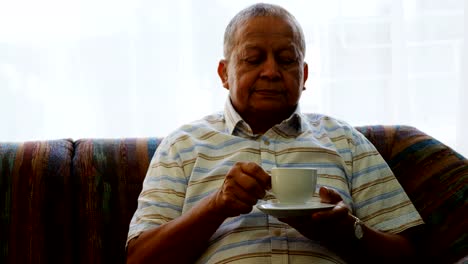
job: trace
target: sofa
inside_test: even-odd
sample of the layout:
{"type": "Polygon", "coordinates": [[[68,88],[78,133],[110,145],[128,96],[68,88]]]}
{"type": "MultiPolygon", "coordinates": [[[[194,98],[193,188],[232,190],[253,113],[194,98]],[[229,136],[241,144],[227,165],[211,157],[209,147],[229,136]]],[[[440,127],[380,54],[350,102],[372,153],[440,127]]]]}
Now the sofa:
{"type": "MultiPolygon", "coordinates": [[[[125,263],[125,246],[129,223],[137,205],[137,200],[148,165],[162,137],[148,138],[86,139],[73,140],[69,139],[20,142],[0,142],[0,201],[1,205],[0,240],[0,263],[125,263]]],[[[468,201],[467,197],[468,161],[452,149],[416,128],[407,126],[375,126],[357,127],[375,146],[390,166],[425,221],[424,228],[418,239],[421,263],[468,263],[468,201]]]]}

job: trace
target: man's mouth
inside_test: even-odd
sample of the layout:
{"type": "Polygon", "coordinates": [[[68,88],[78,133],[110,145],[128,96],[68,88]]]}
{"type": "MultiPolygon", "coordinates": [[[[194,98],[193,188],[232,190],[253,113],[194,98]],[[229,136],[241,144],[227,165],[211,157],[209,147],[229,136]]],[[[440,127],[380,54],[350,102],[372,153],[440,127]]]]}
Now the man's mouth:
{"type": "Polygon", "coordinates": [[[268,95],[276,95],[283,94],[283,92],[279,90],[265,89],[257,89],[253,91],[254,93],[268,95]]]}

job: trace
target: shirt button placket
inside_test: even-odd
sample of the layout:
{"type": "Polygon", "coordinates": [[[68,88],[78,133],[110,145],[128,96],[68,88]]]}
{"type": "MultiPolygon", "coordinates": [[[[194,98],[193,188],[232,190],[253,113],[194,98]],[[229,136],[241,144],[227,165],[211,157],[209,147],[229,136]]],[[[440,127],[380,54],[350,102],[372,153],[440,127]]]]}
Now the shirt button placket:
{"type": "MultiPolygon", "coordinates": [[[[288,255],[284,253],[287,251],[287,240],[286,233],[277,219],[269,215],[268,218],[268,223],[271,236],[271,247],[272,253],[271,264],[281,264],[288,263],[288,255]],[[270,224],[273,223],[273,226],[270,224]]],[[[274,144],[269,138],[264,135],[261,140],[261,159],[263,164],[266,160],[269,163],[264,165],[264,169],[269,169],[276,164],[276,159],[274,153],[274,144]]]]}
{"type": "MultiPolygon", "coordinates": [[[[270,227],[270,232],[272,237],[271,244],[272,252],[272,256],[271,263],[274,264],[281,264],[288,263],[289,257],[288,259],[288,254],[286,254],[288,249],[286,232],[285,232],[284,228],[280,227],[270,227]]],[[[272,222],[278,222],[278,220],[272,220],[274,221],[269,221],[272,222]]]]}

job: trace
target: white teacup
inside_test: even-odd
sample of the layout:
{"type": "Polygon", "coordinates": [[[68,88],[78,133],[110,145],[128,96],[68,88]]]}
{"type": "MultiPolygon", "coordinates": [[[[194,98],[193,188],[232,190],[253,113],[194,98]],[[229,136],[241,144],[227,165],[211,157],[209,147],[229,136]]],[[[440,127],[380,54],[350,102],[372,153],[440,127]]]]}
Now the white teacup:
{"type": "Polygon", "coordinates": [[[271,179],[272,191],[279,203],[302,204],[312,200],[316,188],[317,176],[317,170],[314,168],[272,168],[271,173],[271,179]]]}

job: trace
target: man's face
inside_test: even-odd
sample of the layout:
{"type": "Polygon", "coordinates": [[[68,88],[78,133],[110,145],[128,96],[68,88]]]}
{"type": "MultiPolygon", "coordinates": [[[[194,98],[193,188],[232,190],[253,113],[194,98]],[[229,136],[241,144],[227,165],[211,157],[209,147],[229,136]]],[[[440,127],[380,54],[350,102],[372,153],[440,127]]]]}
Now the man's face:
{"type": "Polygon", "coordinates": [[[293,28],[289,22],[277,17],[257,17],[249,20],[236,31],[234,41],[234,46],[230,57],[220,62],[218,72],[223,82],[223,86],[229,90],[231,102],[236,110],[244,119],[254,117],[258,114],[291,113],[298,104],[307,76],[307,65],[303,60],[303,55],[300,50],[299,45],[295,40],[293,28]]]}

